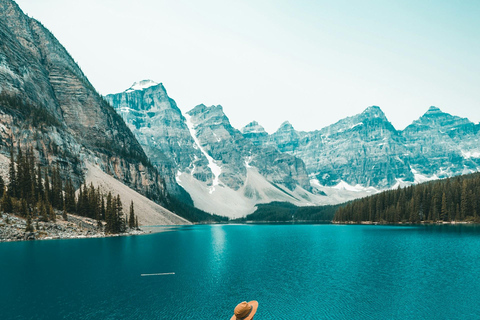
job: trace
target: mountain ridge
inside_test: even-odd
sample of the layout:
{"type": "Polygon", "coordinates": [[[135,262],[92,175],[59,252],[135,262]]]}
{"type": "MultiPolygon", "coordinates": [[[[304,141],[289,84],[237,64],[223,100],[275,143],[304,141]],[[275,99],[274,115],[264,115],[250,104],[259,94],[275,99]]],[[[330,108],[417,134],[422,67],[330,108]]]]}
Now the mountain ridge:
{"type": "MultiPolygon", "coordinates": [[[[460,174],[459,167],[446,172],[442,167],[449,166],[448,157],[438,160],[438,154],[429,154],[426,158],[422,153],[429,143],[441,144],[447,137],[431,138],[436,125],[453,127],[462,129],[456,131],[469,134],[479,132],[474,125],[472,130],[469,120],[443,113],[438,107],[430,107],[423,115],[404,130],[397,130],[388,119],[382,109],[377,106],[369,106],[360,113],[340,120],[329,126],[311,132],[297,131],[289,121],[283,122],[275,133],[268,134],[260,124],[254,120],[239,130],[233,127],[220,105],[210,107],[200,103],[184,115],[192,138],[188,143],[193,144],[190,155],[197,152],[193,160],[176,172],[176,181],[186,189],[198,203],[202,202],[205,210],[216,210],[206,205],[202,197],[211,201],[221,207],[211,194],[217,191],[226,188],[255,197],[255,190],[245,190],[250,176],[259,174],[275,185],[279,184],[285,186],[286,193],[293,192],[300,186],[306,193],[302,195],[309,200],[308,204],[333,204],[398,186],[408,185],[441,177],[460,174]],[[306,175],[295,175],[295,179],[290,182],[284,178],[278,181],[278,170],[275,176],[269,176],[272,158],[267,156],[273,152],[277,155],[290,156],[305,165],[306,175]],[[426,132],[419,136],[415,129],[415,124],[427,121],[433,122],[434,126],[425,126],[426,132]],[[270,161],[258,161],[254,154],[259,154],[270,161]],[[429,167],[430,158],[437,159],[435,164],[429,167]],[[328,195],[319,197],[314,193],[328,195]],[[251,167],[256,168],[254,174],[251,167]],[[244,157],[250,152],[250,157],[244,157]]],[[[469,145],[459,154],[466,159],[475,159],[480,154],[469,145]]],[[[239,203],[245,203],[246,199],[240,200],[236,194],[223,195],[223,200],[233,196],[239,203]]],[[[118,112],[119,106],[110,99],[116,95],[107,95],[118,112]]],[[[285,200],[295,202],[299,198],[293,195],[285,200]]],[[[469,160],[470,171],[477,161],[469,160]]],[[[182,112],[176,107],[175,111],[182,120],[182,112]]],[[[175,155],[179,151],[169,150],[170,156],[175,155]]],[[[454,148],[455,144],[451,142],[448,148],[454,148]]],[[[283,201],[286,199],[269,199],[273,201],[283,201]]],[[[295,163],[289,162],[291,168],[295,167],[295,163]]],[[[280,171],[285,172],[289,170],[285,167],[280,171]]],[[[461,165],[465,162],[457,159],[461,165]]],[[[148,89],[154,91],[156,86],[148,89]]],[[[265,203],[258,199],[257,203],[265,203]]]]}

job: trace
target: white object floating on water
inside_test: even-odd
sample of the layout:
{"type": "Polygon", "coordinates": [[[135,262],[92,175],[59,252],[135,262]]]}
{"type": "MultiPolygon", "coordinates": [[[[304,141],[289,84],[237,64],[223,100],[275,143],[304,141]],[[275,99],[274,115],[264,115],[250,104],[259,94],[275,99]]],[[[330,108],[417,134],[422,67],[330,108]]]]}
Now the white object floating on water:
{"type": "Polygon", "coordinates": [[[171,273],[162,273],[146,274],[141,274],[141,276],[154,276],[169,275],[175,275],[175,273],[173,272],[169,272],[171,273]]]}

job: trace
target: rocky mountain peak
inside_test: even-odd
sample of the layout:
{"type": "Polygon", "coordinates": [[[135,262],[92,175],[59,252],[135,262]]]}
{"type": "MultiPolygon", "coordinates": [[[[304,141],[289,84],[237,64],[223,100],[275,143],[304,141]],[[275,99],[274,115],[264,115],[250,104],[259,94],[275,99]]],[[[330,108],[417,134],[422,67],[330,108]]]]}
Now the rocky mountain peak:
{"type": "Polygon", "coordinates": [[[290,131],[295,130],[292,124],[288,121],[284,121],[280,126],[278,130],[277,131],[277,132],[286,131],[290,131]]]}
{"type": "Polygon", "coordinates": [[[386,119],[386,117],[384,113],[379,106],[370,106],[363,111],[361,115],[370,118],[381,118],[386,119]]]}
{"type": "Polygon", "coordinates": [[[131,87],[124,91],[126,92],[130,92],[138,90],[144,90],[150,87],[159,85],[160,84],[156,82],[151,80],[140,80],[142,81],[134,82],[131,87]]]}
{"type": "Polygon", "coordinates": [[[241,132],[244,134],[267,134],[263,126],[262,126],[256,121],[252,121],[241,129],[241,132]]]}
{"type": "Polygon", "coordinates": [[[436,114],[443,113],[438,107],[432,106],[427,110],[426,114],[436,114]]]}
{"type": "Polygon", "coordinates": [[[221,105],[213,105],[208,107],[202,104],[195,107],[191,110],[187,112],[187,115],[191,116],[195,125],[202,124],[202,126],[208,126],[214,128],[222,127],[231,132],[233,129],[228,118],[225,114],[221,105]]]}
{"type": "Polygon", "coordinates": [[[458,126],[467,125],[469,126],[474,124],[470,120],[449,114],[449,113],[444,112],[437,107],[431,106],[424,115],[423,115],[417,120],[412,123],[412,126],[416,126],[441,127],[445,127],[450,128],[454,126],[458,126]]]}
{"type": "Polygon", "coordinates": [[[253,121],[251,122],[241,129],[241,131],[244,137],[248,139],[255,145],[259,145],[263,143],[266,139],[268,137],[268,133],[265,130],[257,121],[253,121]]]}

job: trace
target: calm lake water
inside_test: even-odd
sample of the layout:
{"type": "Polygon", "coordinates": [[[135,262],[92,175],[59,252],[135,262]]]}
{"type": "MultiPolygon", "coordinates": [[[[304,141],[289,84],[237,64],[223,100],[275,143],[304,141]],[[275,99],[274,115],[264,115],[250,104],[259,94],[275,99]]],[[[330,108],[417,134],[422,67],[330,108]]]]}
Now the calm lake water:
{"type": "Polygon", "coordinates": [[[0,319],[229,319],[236,304],[244,300],[259,300],[259,307],[256,319],[480,319],[480,228],[472,226],[349,226],[327,225],[212,225],[168,228],[165,232],[150,235],[101,239],[59,240],[0,244],[0,319]],[[172,275],[142,277],[141,274],[176,272],[172,275]]]}

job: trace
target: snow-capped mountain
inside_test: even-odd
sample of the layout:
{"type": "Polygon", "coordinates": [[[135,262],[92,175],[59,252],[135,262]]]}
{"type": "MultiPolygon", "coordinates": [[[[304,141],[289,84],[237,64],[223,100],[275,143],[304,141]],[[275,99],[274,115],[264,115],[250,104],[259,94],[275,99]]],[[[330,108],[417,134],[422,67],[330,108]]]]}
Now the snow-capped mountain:
{"type": "Polygon", "coordinates": [[[179,190],[177,182],[190,194],[196,207],[206,211],[222,215],[238,217],[253,211],[256,204],[274,201],[288,201],[299,204],[310,204],[319,203],[317,197],[322,197],[321,192],[313,193],[303,161],[291,155],[281,152],[271,145],[256,145],[248,139],[238,130],[232,127],[221,106],[210,106],[200,105],[183,115],[174,102],[167,94],[162,84],[136,90],[129,89],[122,93],[107,95],[106,98],[123,118],[138,140],[154,165],[170,176],[165,178],[168,188],[172,193],[179,190]]]}
{"type": "Polygon", "coordinates": [[[136,82],[129,88],[124,92],[131,92],[137,90],[143,90],[149,88],[149,87],[158,85],[160,83],[155,82],[151,80],[141,80],[143,81],[136,82]]]}
{"type": "Polygon", "coordinates": [[[198,105],[184,115],[167,94],[163,85],[150,81],[142,81],[123,92],[106,97],[126,122],[154,164],[170,175],[165,178],[169,191],[186,189],[197,207],[209,212],[234,217],[241,216],[253,211],[256,204],[274,201],[288,201],[298,205],[333,204],[368,195],[386,189],[480,170],[479,126],[467,120],[441,112],[438,108],[432,107],[419,119],[402,131],[396,130],[378,106],[369,107],[361,113],[341,120],[325,128],[310,132],[297,131],[288,121],[284,122],[276,132],[269,135],[260,124],[254,121],[239,130],[232,127],[221,106],[198,105]]]}

